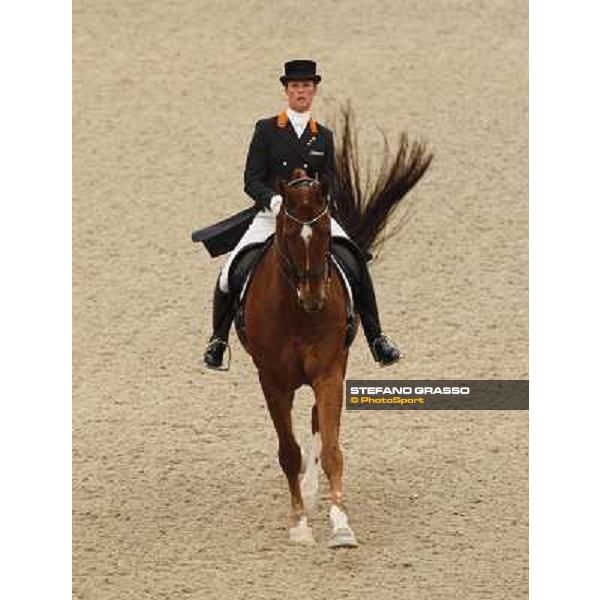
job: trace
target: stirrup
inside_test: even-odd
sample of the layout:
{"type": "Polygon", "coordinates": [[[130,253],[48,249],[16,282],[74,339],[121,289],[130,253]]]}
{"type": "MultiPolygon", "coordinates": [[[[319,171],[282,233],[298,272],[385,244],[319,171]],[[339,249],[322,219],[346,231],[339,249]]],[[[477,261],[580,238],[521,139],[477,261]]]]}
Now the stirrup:
{"type": "Polygon", "coordinates": [[[203,361],[204,366],[209,369],[214,370],[228,371],[230,369],[231,359],[231,350],[230,346],[228,342],[217,337],[210,340],[205,350],[205,354],[209,350],[214,346],[218,344],[224,344],[227,352],[227,360],[225,364],[221,363],[221,365],[217,366],[207,364],[205,358],[203,361]]]}

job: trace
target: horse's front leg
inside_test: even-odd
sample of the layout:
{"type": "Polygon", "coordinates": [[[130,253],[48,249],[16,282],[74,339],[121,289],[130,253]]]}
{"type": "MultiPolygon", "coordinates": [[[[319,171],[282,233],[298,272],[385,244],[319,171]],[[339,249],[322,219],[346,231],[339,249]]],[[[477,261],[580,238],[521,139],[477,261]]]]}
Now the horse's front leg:
{"type": "Polygon", "coordinates": [[[313,544],[314,540],[311,529],[308,525],[307,517],[301,494],[299,477],[302,461],[301,450],[293,434],[292,421],[292,412],[293,392],[285,391],[273,384],[267,376],[261,374],[260,378],[267,405],[278,436],[279,446],[279,463],[287,478],[291,497],[291,504],[289,538],[291,542],[302,544],[313,544]]]}
{"type": "Polygon", "coordinates": [[[333,530],[332,538],[328,545],[332,548],[358,546],[354,533],[348,523],[348,518],[342,502],[342,487],[343,457],[339,442],[340,423],[343,398],[343,375],[337,373],[325,378],[321,378],[312,384],[316,397],[318,413],[318,427],[321,435],[322,451],[321,449],[322,465],[330,484],[330,518],[333,530]]]}

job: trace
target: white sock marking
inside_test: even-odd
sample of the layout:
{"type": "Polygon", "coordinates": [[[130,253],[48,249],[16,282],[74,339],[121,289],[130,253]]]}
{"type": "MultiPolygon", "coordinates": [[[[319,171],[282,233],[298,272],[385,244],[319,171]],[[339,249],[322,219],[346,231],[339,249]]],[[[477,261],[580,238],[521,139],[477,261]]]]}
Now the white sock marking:
{"type": "Polygon", "coordinates": [[[313,436],[311,446],[306,461],[306,469],[301,480],[301,492],[304,502],[309,505],[307,508],[312,508],[315,503],[318,490],[318,461],[320,457],[322,445],[320,433],[316,432],[313,436]]]}
{"type": "Polygon", "coordinates": [[[330,519],[333,526],[334,532],[338,529],[344,528],[348,528],[348,522],[347,515],[336,505],[332,505],[330,509],[330,519]]]}
{"type": "Polygon", "coordinates": [[[298,521],[297,525],[289,529],[289,538],[292,543],[307,544],[314,544],[314,539],[311,527],[308,526],[307,516],[301,516],[298,521]]]}

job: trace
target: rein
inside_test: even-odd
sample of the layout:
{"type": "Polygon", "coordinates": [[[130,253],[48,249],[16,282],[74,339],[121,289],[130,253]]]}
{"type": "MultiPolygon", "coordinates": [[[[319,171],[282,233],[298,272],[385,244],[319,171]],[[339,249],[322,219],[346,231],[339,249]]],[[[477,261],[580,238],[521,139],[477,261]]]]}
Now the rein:
{"type": "Polygon", "coordinates": [[[276,238],[275,237],[273,245],[276,251],[280,257],[284,259],[285,263],[284,267],[282,271],[288,282],[293,288],[297,290],[298,284],[314,279],[318,278],[325,274],[327,275],[327,283],[329,282],[331,275],[331,253],[329,250],[326,254],[326,260],[323,266],[318,269],[303,269],[302,271],[298,271],[293,263],[285,252],[280,248],[276,238]],[[287,276],[290,271],[293,279],[291,279],[287,276]]]}

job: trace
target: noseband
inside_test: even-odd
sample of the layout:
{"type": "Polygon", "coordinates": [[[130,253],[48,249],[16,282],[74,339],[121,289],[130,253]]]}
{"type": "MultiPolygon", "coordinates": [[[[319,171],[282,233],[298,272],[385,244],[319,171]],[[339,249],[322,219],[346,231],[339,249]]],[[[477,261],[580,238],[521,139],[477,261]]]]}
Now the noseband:
{"type": "MultiPolygon", "coordinates": [[[[298,285],[312,279],[316,279],[326,274],[327,279],[326,283],[329,283],[331,272],[331,251],[326,252],[326,259],[324,265],[317,269],[305,269],[298,271],[289,256],[279,248],[276,237],[275,236],[274,245],[279,255],[284,259],[286,268],[291,272],[293,283],[287,279],[293,287],[298,291],[298,285]]],[[[299,218],[288,211],[284,203],[283,212],[284,216],[302,225],[311,225],[318,221],[323,217],[328,214],[330,205],[328,199],[322,210],[313,218],[306,220],[299,218]]],[[[311,187],[317,184],[317,181],[308,177],[302,177],[291,181],[287,187],[296,187],[300,185],[307,185],[311,187]]]]}

